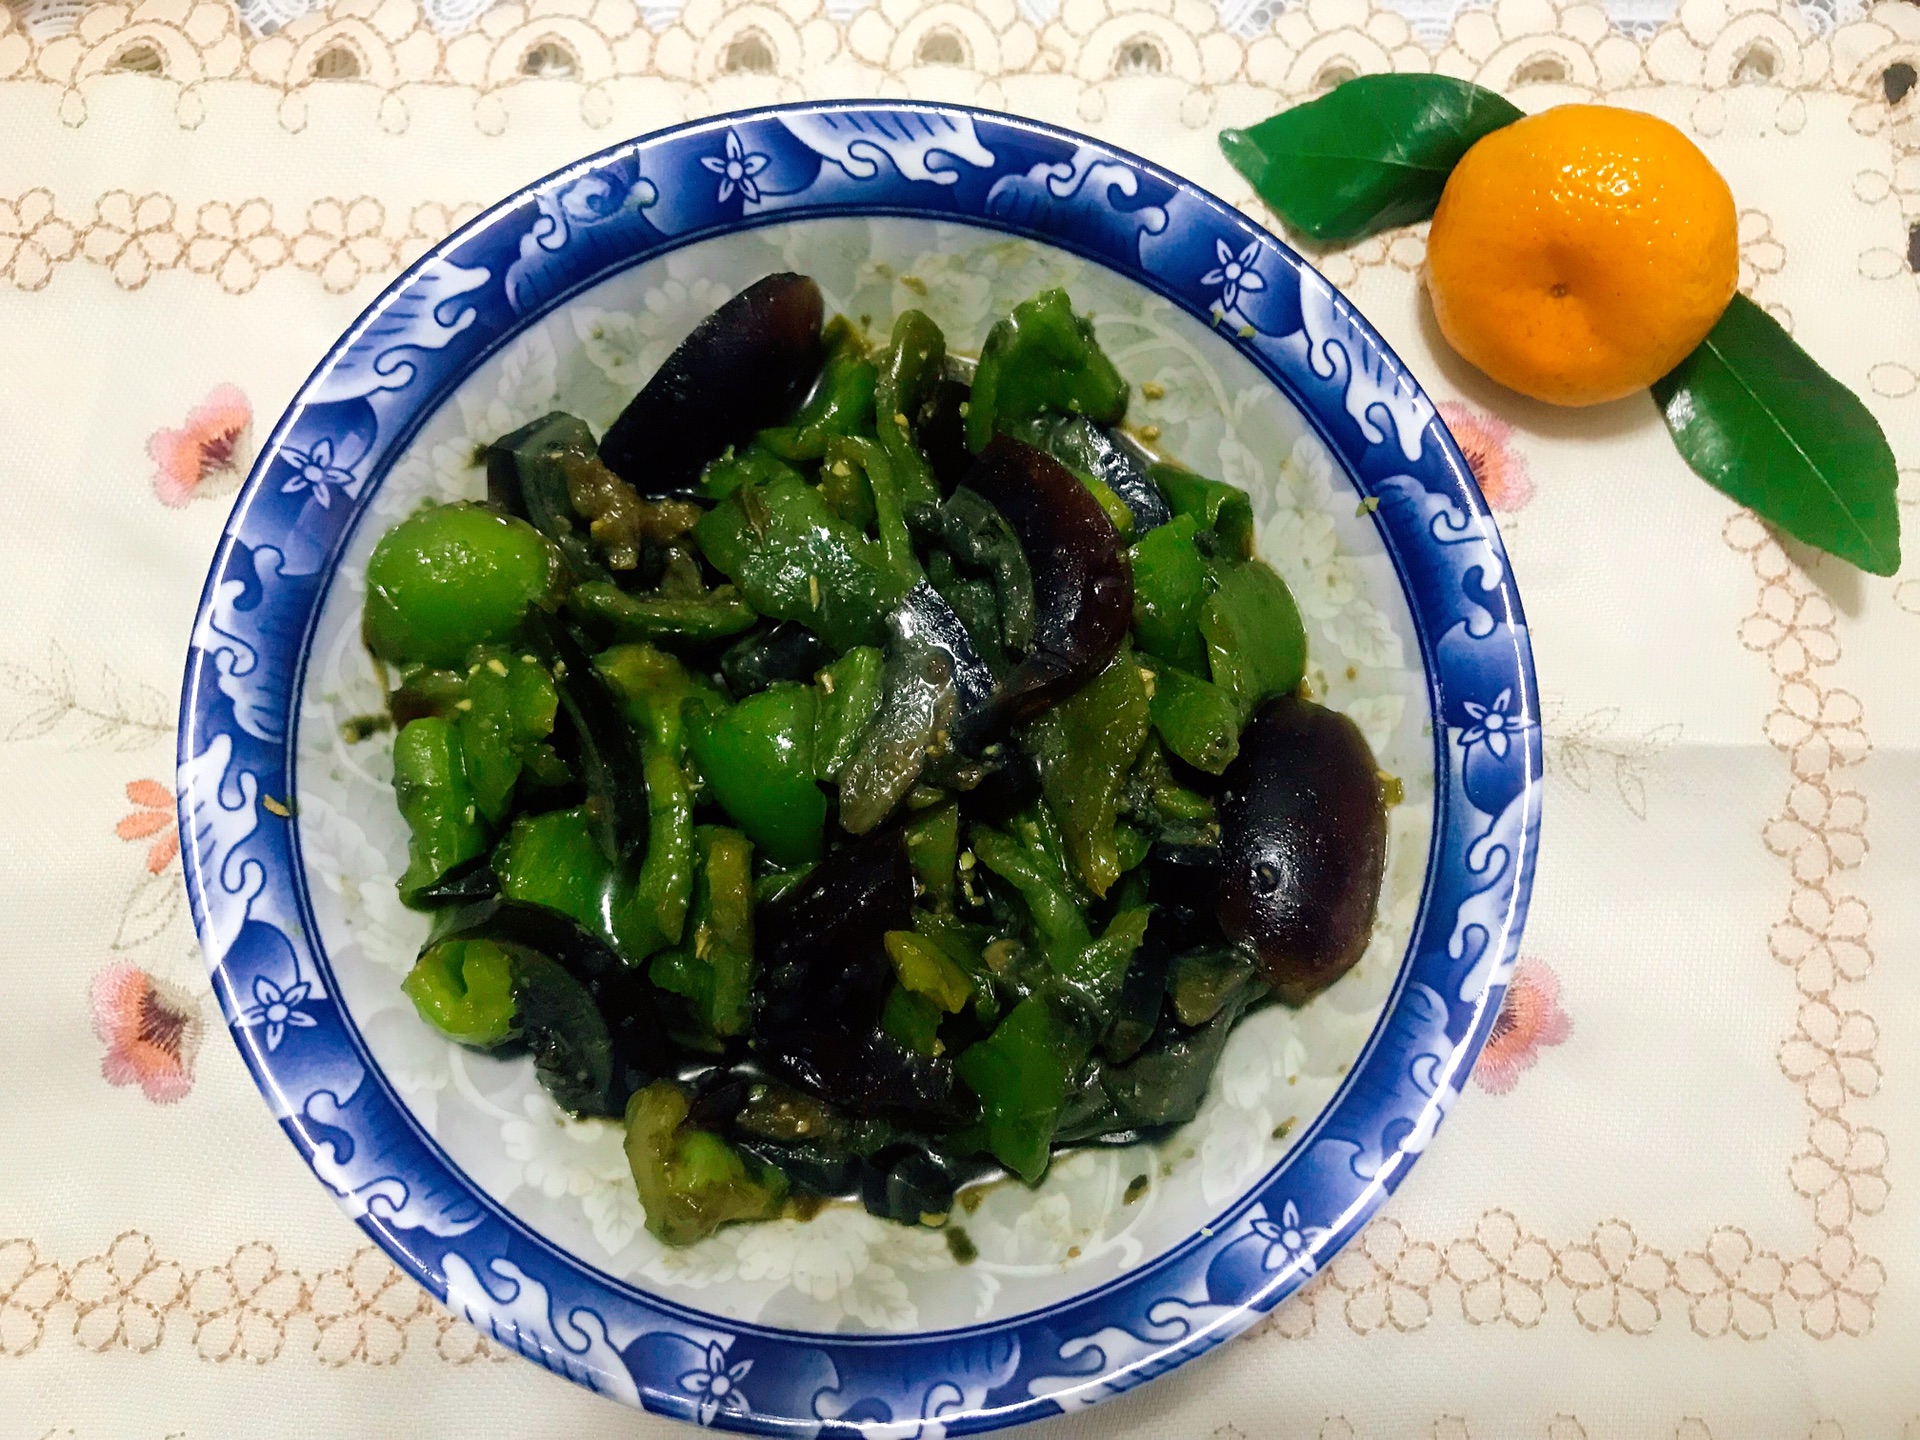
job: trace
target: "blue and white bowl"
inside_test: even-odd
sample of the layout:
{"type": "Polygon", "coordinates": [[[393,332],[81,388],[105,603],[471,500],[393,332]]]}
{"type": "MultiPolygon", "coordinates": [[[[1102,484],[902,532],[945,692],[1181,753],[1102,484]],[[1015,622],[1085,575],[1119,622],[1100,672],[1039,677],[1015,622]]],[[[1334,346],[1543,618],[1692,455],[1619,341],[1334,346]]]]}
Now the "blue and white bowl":
{"type": "Polygon", "coordinates": [[[231,516],[197,618],[182,699],[178,791],[191,905],[230,1030],[286,1133],[341,1204],[408,1273],[484,1333],[596,1391],[703,1424],[772,1433],[959,1434],[1075,1409],[1138,1385],[1241,1332],[1329,1262],[1428,1146],[1490,1028],[1514,961],[1536,850],[1541,754],[1528,638],[1499,537],[1464,461],[1421,390],[1364,320],[1289,248],[1195,186],[1093,140],[1010,117],[944,106],[838,103],[734,113],[614,147],[512,197],[432,251],[373,305],[319,367],[276,428],[231,516]],[[687,1251],[663,1250],[646,1232],[613,1124],[566,1120],[519,1063],[460,1052],[419,1023],[397,986],[426,929],[393,895],[406,844],[390,791],[390,735],[350,741],[348,720],[381,708],[381,688],[357,640],[365,558],[381,531],[424,500],[484,494],[475,446],[558,406],[603,427],[693,324],[736,289],[777,268],[814,275],[834,307],[885,332],[899,309],[923,308],[964,348],[1020,297],[1064,283],[1136,390],[1134,423],[1158,426],[1161,449],[1252,492],[1261,552],[1287,578],[1309,623],[1314,693],[1354,716],[1401,787],[1378,930],[1362,964],[1303,1010],[1268,1008],[1241,1024],[1200,1117],[1160,1147],[1082,1152],[1058,1165],[1038,1192],[1002,1185],[953,1218],[971,1245],[834,1206],[813,1220],[731,1228],[687,1251]]]}

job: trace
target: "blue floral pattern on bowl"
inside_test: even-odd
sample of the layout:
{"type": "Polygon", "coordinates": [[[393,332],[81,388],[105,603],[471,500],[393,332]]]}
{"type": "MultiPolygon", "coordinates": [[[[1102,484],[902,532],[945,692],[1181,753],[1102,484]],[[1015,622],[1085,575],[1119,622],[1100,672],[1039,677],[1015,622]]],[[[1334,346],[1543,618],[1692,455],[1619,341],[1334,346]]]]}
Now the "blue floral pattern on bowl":
{"type": "Polygon", "coordinates": [[[773,1433],[956,1435],[1076,1409],[1144,1382],[1238,1334],[1314,1274],[1396,1187],[1454,1101],[1493,1019],[1514,963],[1536,849],[1542,753],[1526,628],[1497,533],[1464,463],[1425,396],[1363,319],[1292,251],[1217,200],[1145,162],[1065,131],[958,107],[853,103],[786,107],[720,117],[612,148],[514,196],[431,252],[367,311],[310,379],[264,448],[213,563],[192,641],[182,705],[178,790],[190,901],[230,1030],[288,1136],[343,1205],[408,1272],[486,1334],[596,1391],[704,1425],[773,1433]],[[465,1175],[401,1103],[343,1004],[320,939],[295,825],[295,722],[317,616],[350,535],[416,431],[474,367],[557,307],[613,273],[721,234],[802,218],[891,215],[985,227],[1057,248],[1127,277],[1212,327],[1306,417],[1375,525],[1409,607],[1430,697],[1435,811],[1424,893],[1391,1001],[1340,1092],[1286,1157],[1187,1239],[1111,1281],[1033,1311],[959,1329],[871,1336],[817,1333],[728,1320],[608,1277],[531,1229],[465,1175]]]}

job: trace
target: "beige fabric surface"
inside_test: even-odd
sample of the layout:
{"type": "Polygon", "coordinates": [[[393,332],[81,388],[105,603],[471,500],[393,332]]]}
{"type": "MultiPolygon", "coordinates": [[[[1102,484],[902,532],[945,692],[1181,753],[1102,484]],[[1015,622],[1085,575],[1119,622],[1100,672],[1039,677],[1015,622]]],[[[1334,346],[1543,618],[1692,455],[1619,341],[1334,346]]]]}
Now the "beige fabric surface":
{"type": "MultiPolygon", "coordinates": [[[[447,39],[403,0],[346,0],[267,39],[248,38],[224,3],[95,4],[68,37],[36,38],[0,19],[0,1015],[0,1438],[671,1435],[669,1422],[626,1413],[479,1342],[369,1250],[281,1138],[217,1022],[170,853],[173,712],[188,630],[211,552],[245,461],[318,355],[399,266],[479,205],[594,147],[714,108],[810,95],[887,94],[970,100],[1092,130],[1252,206],[1212,139],[1350,71],[1439,68],[1506,88],[1527,109],[1593,96],[1658,112],[1689,131],[1730,179],[1742,210],[1742,285],[1876,411],[1920,500],[1920,290],[1905,255],[1920,208],[1920,97],[1885,98],[1888,66],[1920,64],[1920,8],[1892,3],[1816,36],[1794,10],[1697,0],[1639,39],[1610,28],[1600,8],[1514,0],[1461,15],[1437,51],[1365,0],[1309,0],[1250,40],[1191,0],[1074,0],[1044,23],[1007,3],[693,4],[655,29],[629,0],[500,5],[447,39]],[[181,1060],[138,1048],[141,1019],[181,1060]]],[[[1412,1178],[1362,1239],[1259,1331],[1206,1361],[1044,1433],[1235,1440],[1362,1437],[1890,1437],[1920,1435],[1920,833],[1910,815],[1920,791],[1920,562],[1879,581],[1782,543],[1683,468],[1646,396],[1588,412],[1553,412],[1498,391],[1443,350],[1420,295],[1417,229],[1319,259],[1429,387],[1483,467],[1532,624],[1549,748],[1544,841],[1522,972],[1526,1009],[1412,1178]]]]}

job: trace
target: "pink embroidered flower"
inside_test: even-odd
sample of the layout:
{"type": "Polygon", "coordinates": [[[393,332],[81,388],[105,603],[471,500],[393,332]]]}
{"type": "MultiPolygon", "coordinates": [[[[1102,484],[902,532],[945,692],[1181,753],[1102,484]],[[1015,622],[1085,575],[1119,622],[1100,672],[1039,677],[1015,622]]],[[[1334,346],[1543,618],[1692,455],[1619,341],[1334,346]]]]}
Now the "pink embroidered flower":
{"type": "Polygon", "coordinates": [[[1523,508],[1533,496],[1534,488],[1525,458],[1511,444],[1512,428],[1498,417],[1449,400],[1438,405],[1438,412],[1464,455],[1491,509],[1512,514],[1523,508]]]}
{"type": "Polygon", "coordinates": [[[1501,1095],[1511,1090],[1522,1072],[1534,1065],[1539,1048],[1559,1045],[1569,1037],[1572,1022],[1559,1006],[1559,983],[1552,969],[1533,958],[1521,958],[1485,1046],[1475,1066],[1474,1076],[1485,1090],[1501,1095]]]}
{"type": "Polygon", "coordinates": [[[179,856],[179,843],[174,795],[166,787],[151,779],[138,779],[128,783],[125,788],[128,799],[137,807],[116,823],[115,832],[123,841],[132,842],[154,837],[147,854],[146,867],[150,874],[158,875],[179,856]]]}
{"type": "Polygon", "coordinates": [[[250,403],[241,391],[228,383],[215,388],[203,403],[189,414],[182,430],[159,429],[148,441],[148,452],[155,465],[154,488],[159,500],[172,507],[185,506],[204,482],[215,477],[236,475],[243,462],[242,450],[253,418],[250,403]]]}
{"type": "Polygon", "coordinates": [[[96,1034],[108,1048],[101,1065],[103,1077],[113,1086],[139,1085],[150,1101],[167,1104],[183,1099],[193,1086],[192,1065],[202,1034],[202,1022],[194,999],[133,966],[119,963],[97,975],[92,988],[93,1023],[96,1034]]]}

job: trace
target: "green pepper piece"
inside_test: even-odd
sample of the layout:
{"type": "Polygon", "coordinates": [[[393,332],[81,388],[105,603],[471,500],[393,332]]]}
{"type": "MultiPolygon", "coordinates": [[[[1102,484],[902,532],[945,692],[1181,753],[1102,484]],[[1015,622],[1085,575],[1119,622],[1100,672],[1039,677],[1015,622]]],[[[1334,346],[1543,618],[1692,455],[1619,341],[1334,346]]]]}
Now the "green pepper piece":
{"type": "Polygon", "coordinates": [[[593,624],[617,641],[647,641],[664,638],[705,641],[731,637],[751,628],[759,617],[733,585],[722,585],[701,594],[684,596],[634,595],[610,583],[595,581],[576,586],[567,597],[567,607],[576,617],[593,624]]]}
{"type": "Polygon", "coordinates": [[[910,990],[903,985],[896,985],[889,994],[881,1014],[880,1027],[888,1035],[916,1054],[931,1057],[939,1055],[943,1049],[938,1033],[942,1008],[928,997],[910,990]]]}
{"type": "Polygon", "coordinates": [[[1133,637],[1142,652],[1196,671],[1205,665],[1206,651],[1197,623],[1208,592],[1206,567],[1194,543],[1199,526],[1193,515],[1183,514],[1149,532],[1129,549],[1134,581],[1133,637]]]}
{"type": "Polygon", "coordinates": [[[830,508],[850,526],[864,534],[873,528],[876,518],[873,490],[864,467],[845,455],[831,454],[838,444],[831,446],[828,458],[824,459],[819,472],[819,492],[830,508]]]}
{"type": "Polygon", "coordinates": [[[704,468],[699,483],[702,493],[715,500],[723,499],[744,484],[787,479],[802,481],[801,473],[757,442],[736,451],[732,448],[704,468]]]}
{"type": "Polygon", "coordinates": [[[694,1001],[708,1031],[722,1039],[744,1033],[750,1018],[754,964],[752,845],[741,832],[718,826],[700,826],[695,830],[694,847],[699,860],[689,921],[687,948],[655,955],[650,972],[656,983],[694,1001]]]}
{"type": "Polygon", "coordinates": [[[615,870],[598,843],[586,806],[517,817],[495,850],[492,862],[505,897],[561,911],[623,952],[625,947],[618,932],[615,870]]]}
{"type": "Polygon", "coordinates": [[[445,720],[430,715],[410,722],[396,738],[393,754],[394,783],[398,807],[410,831],[409,864],[399,883],[400,898],[409,905],[420,890],[436,881],[456,865],[485,852],[486,834],[467,774],[459,731],[445,720]]]}
{"type": "Polygon", "coordinates": [[[518,1034],[511,965],[506,951],[486,940],[453,941],[431,945],[423,950],[401,985],[423,1020],[457,1043],[483,1049],[496,1047],[518,1034]]]}
{"type": "Polygon", "coordinates": [[[1015,654],[1024,654],[1032,642],[1035,604],[1031,569],[1024,549],[1009,523],[995,505],[965,485],[958,487],[941,508],[943,537],[954,556],[991,574],[997,601],[1004,644],[1015,654]]]}
{"type": "Polygon", "coordinates": [[[557,690],[547,669],[531,656],[482,651],[470,665],[457,721],[468,775],[480,813],[489,823],[498,824],[507,814],[517,781],[530,756],[553,732],[559,704],[557,690]]]}
{"type": "Polygon", "coordinates": [[[883,563],[908,588],[923,576],[905,519],[901,497],[886,451],[872,439],[848,438],[835,441],[828,454],[837,462],[852,461],[865,472],[873,502],[876,532],[883,563]]]}
{"type": "Polygon", "coordinates": [[[1080,878],[1095,895],[1104,895],[1122,872],[1113,834],[1120,792],[1149,731],[1149,699],[1142,672],[1129,647],[1124,644],[1111,662],[1076,694],[1027,724],[1021,741],[1039,762],[1042,792],[1061,825],[1071,860],[1080,878]]]}
{"type": "Polygon", "coordinates": [[[414,720],[430,714],[452,721],[459,719],[458,702],[465,697],[466,678],[463,672],[436,668],[420,664],[412,664],[400,668],[396,684],[388,697],[388,707],[396,725],[402,727],[414,720]]]}
{"type": "Polygon", "coordinates": [[[1244,722],[1264,698],[1296,692],[1305,671],[1307,641],[1299,613],[1283,580],[1266,564],[1254,561],[1219,569],[1217,589],[1203,608],[1200,627],[1206,642],[1213,681],[1231,694],[1244,722]]]}
{"type": "Polygon", "coordinates": [[[1207,773],[1221,775],[1238,753],[1243,716],[1232,692],[1173,665],[1155,663],[1150,666],[1155,676],[1150,704],[1153,723],[1169,750],[1183,761],[1207,773]]]}
{"type": "Polygon", "coordinates": [[[1171,963],[1167,986],[1177,1019],[1183,1026],[1196,1027],[1210,1021],[1254,975],[1255,964],[1252,958],[1233,950],[1203,950],[1176,956],[1171,963]]]}
{"type": "Polygon", "coordinates": [[[903,829],[910,864],[921,885],[936,907],[947,910],[953,903],[959,847],[959,812],[957,803],[950,801],[931,808],[914,817],[903,829]]]}
{"type": "Polygon", "coordinates": [[[958,1013],[972,998],[974,987],[972,979],[932,941],[912,931],[890,931],[884,935],[884,945],[901,986],[913,994],[924,997],[948,1014],[958,1013]]]}
{"type": "Polygon", "coordinates": [[[1159,838],[1183,845],[1218,843],[1219,835],[1214,800],[1180,784],[1173,774],[1161,742],[1151,742],[1144,748],[1128,782],[1123,803],[1133,822],[1151,832],[1159,838]]]}
{"type": "Polygon", "coordinates": [[[707,559],[731,580],[761,614],[806,624],[839,650],[884,642],[886,613],[907,586],[890,568],[880,548],[835,515],[815,488],[795,478],[741,486],[698,522],[693,533],[707,559]]]}
{"type": "Polygon", "coordinates": [[[938,502],[939,487],[914,433],[913,420],[945,371],[945,338],[937,325],[921,311],[909,310],[897,316],[888,347],[880,360],[874,402],[876,434],[890,461],[903,502],[938,502]]]}
{"type": "Polygon", "coordinates": [[[836,315],[823,330],[822,339],[828,354],[811,394],[789,424],[759,431],[758,443],[787,462],[820,460],[832,437],[870,432],[873,428],[877,367],[867,356],[867,345],[858,331],[845,317],[836,315]]]}
{"type": "Polygon", "coordinates": [[[1030,997],[1015,1007],[987,1038],[962,1051],[955,1063],[958,1075],[981,1100],[983,1113],[979,1127],[986,1150],[1029,1184],[1037,1183],[1048,1167],[1050,1143],[1068,1092],[1068,1079],[1082,1057],[1077,1039],[1040,997],[1030,997]]]}
{"type": "Polygon", "coordinates": [[[459,667],[473,646],[511,641],[530,608],[553,598],[562,568],[559,553],[531,525],[480,506],[453,503],[424,509],[399,522],[377,541],[367,565],[363,636],[374,655],[396,663],[419,661],[442,668],[459,667]]]}
{"type": "Polygon", "coordinates": [[[885,658],[882,651],[872,646],[858,646],[848,651],[816,677],[818,693],[814,747],[815,778],[823,781],[836,780],[857,751],[863,734],[881,700],[885,658]]]}
{"type": "Polygon", "coordinates": [[[826,799],[815,780],[814,736],[816,720],[816,692],[809,686],[781,682],[718,713],[702,710],[689,717],[689,743],[714,798],[774,864],[783,867],[814,863],[823,855],[826,799]]]}
{"type": "Polygon", "coordinates": [[[1041,949],[1054,969],[1064,974],[1091,941],[1090,931],[1066,874],[1054,858],[1038,845],[1026,844],[1005,833],[977,823],[969,831],[969,846],[980,862],[1015,889],[1027,905],[1041,949]]]}
{"type": "Polygon", "coordinates": [[[1125,415],[1130,388],[1096,343],[1091,320],[1073,314],[1068,293],[1055,287],[1019,304],[989,332],[976,371],[966,414],[966,438],[969,449],[978,453],[1000,427],[1046,410],[1083,415],[1100,424],[1117,424],[1125,415]]]}
{"type": "Polygon", "coordinates": [[[1176,516],[1191,516],[1201,529],[1214,531],[1225,554],[1241,560],[1253,556],[1254,528],[1250,496],[1234,487],[1205,478],[1180,466],[1160,462],[1149,469],[1149,476],[1161,491],[1176,516]]]}
{"type": "Polygon", "coordinates": [[[674,1084],[660,1080],[635,1093],[627,1105],[625,1150],[651,1233],[668,1244],[683,1246],[697,1242],[727,1222],[776,1218],[788,1191],[786,1179],[774,1167],[751,1162],[717,1135],[688,1126],[689,1105],[685,1094],[674,1084]]]}
{"type": "Polygon", "coordinates": [[[683,709],[697,688],[678,659],[649,645],[622,645],[601,653],[593,662],[619,698],[626,717],[639,733],[642,767],[647,790],[649,826],[647,848],[630,896],[622,898],[620,930],[629,937],[623,952],[630,963],[680,940],[691,896],[693,861],[692,791],[684,767],[686,743],[683,709]]]}

